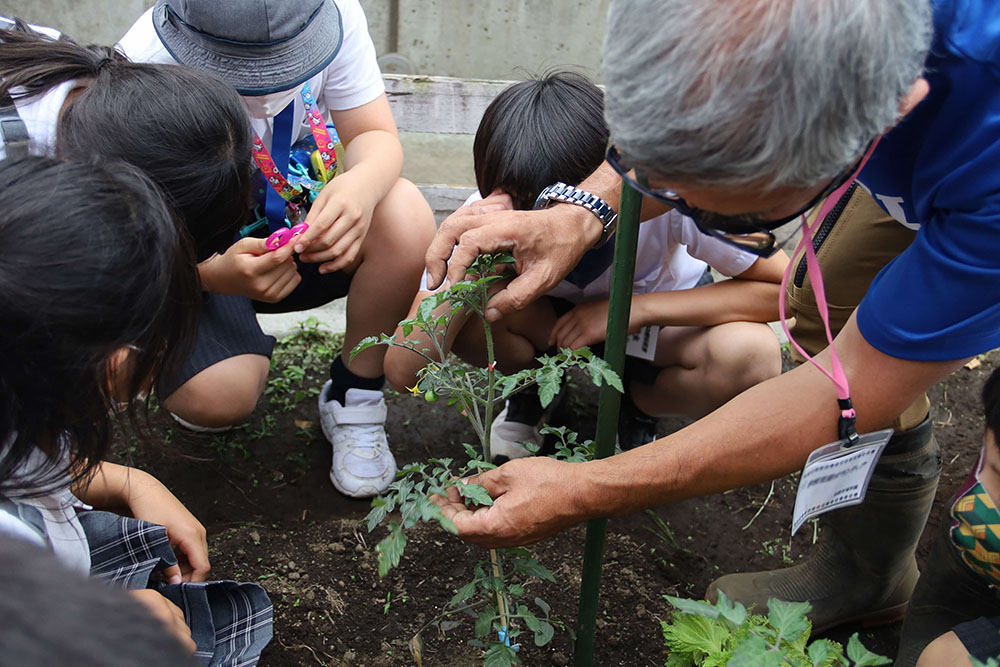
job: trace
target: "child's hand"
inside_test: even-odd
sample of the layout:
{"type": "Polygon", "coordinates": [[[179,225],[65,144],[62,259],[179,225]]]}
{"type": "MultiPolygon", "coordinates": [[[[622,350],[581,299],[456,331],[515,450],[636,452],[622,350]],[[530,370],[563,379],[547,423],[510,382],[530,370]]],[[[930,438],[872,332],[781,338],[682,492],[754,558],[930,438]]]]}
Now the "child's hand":
{"type": "Polygon", "coordinates": [[[182,610],[158,592],[150,589],[127,590],[131,596],[145,607],[152,615],[163,623],[167,629],[182,645],[189,653],[194,654],[197,647],[191,636],[191,631],[187,624],[182,610]]]}
{"type": "Polygon", "coordinates": [[[361,185],[355,185],[350,171],[338,176],[324,187],[313,204],[306,219],[309,229],[294,242],[295,251],[299,252],[303,261],[322,263],[320,273],[329,273],[352,267],[357,259],[369,229],[377,200],[361,185]]]}
{"type": "MultiPolygon", "coordinates": [[[[600,300],[578,304],[557,320],[550,334],[549,345],[556,345],[560,348],[576,349],[606,340],[607,334],[607,323],[609,304],[609,300],[600,300]]],[[[634,333],[641,328],[633,311],[630,317],[629,333],[634,333]]]]}
{"type": "Polygon", "coordinates": [[[132,469],[127,504],[135,518],[162,525],[166,528],[171,545],[179,550],[179,564],[163,569],[163,575],[168,583],[179,583],[183,581],[204,581],[210,569],[206,532],[205,528],[163,484],[147,473],[132,469]]]}
{"type": "Polygon", "coordinates": [[[292,243],[274,250],[267,249],[264,239],[247,237],[238,241],[228,248],[224,254],[214,256],[199,264],[199,271],[204,289],[215,293],[242,296],[269,303],[278,302],[291,293],[301,280],[294,260],[292,243]]]}

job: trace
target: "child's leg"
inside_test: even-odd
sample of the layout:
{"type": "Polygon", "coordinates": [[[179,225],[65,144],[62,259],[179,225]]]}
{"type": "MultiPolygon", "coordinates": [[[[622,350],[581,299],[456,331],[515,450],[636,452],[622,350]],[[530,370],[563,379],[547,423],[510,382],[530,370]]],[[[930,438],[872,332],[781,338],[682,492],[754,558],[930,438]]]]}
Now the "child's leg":
{"type": "Polygon", "coordinates": [[[749,387],[779,374],[781,366],[780,348],[776,337],[767,325],[761,323],[734,322],[710,327],[666,327],[661,330],[657,345],[655,364],[662,367],[653,385],[632,382],[628,390],[635,405],[645,413],[655,416],[681,414],[698,418],[712,411],[749,387]]]}
{"type": "MultiPolygon", "coordinates": [[[[501,371],[508,374],[536,366],[535,356],[548,349],[548,337],[558,317],[548,298],[542,297],[521,310],[510,314],[491,325],[494,347],[494,356],[501,371]]],[[[467,363],[479,366],[487,365],[486,337],[482,322],[478,317],[472,317],[454,343],[454,352],[467,363]]]]}
{"type": "MultiPolygon", "coordinates": [[[[509,374],[538,365],[534,357],[548,349],[548,338],[558,316],[549,298],[542,297],[520,311],[506,316],[492,326],[495,357],[499,371],[509,374]]],[[[539,429],[547,421],[555,402],[546,408],[541,407],[536,387],[511,395],[492,423],[490,434],[492,460],[497,463],[510,459],[527,456],[531,453],[521,443],[529,443],[540,448],[544,439],[539,429]]],[[[479,366],[487,365],[485,332],[481,320],[474,316],[463,329],[454,346],[454,350],[464,361],[479,366]]]]}
{"type": "Polygon", "coordinates": [[[252,412],[265,386],[274,339],[261,331],[250,300],[242,297],[207,294],[203,303],[198,333],[191,356],[173,377],[161,378],[156,385],[157,393],[167,410],[191,425],[210,428],[222,428],[243,422],[252,412]]]}
{"type": "Polygon", "coordinates": [[[401,178],[374,210],[372,222],[362,249],[360,260],[352,280],[347,302],[347,328],[341,362],[350,373],[360,378],[382,380],[384,373],[383,361],[386,351],[386,346],[373,346],[350,360],[350,351],[365,337],[394,331],[398,322],[404,318],[416,292],[424,266],[424,255],[436,229],[432,211],[415,185],[401,178]]]}
{"type": "MultiPolygon", "coordinates": [[[[546,349],[548,336],[556,320],[556,314],[547,298],[542,298],[522,310],[507,316],[492,325],[495,357],[503,372],[510,373],[534,366],[536,354],[546,349]]],[[[452,351],[462,360],[474,365],[483,366],[487,365],[486,341],[484,329],[478,316],[463,310],[453,315],[447,328],[447,337],[440,343],[446,355],[452,351]]],[[[395,390],[400,391],[415,384],[417,371],[426,365],[427,360],[416,353],[401,346],[393,346],[386,349],[384,363],[386,379],[395,390]]],[[[406,339],[415,342],[419,348],[426,348],[425,354],[436,360],[438,359],[437,349],[425,332],[414,329],[406,339]]],[[[432,292],[420,291],[413,300],[405,319],[414,318],[421,303],[432,292]]],[[[434,311],[434,316],[438,317],[451,310],[451,305],[445,302],[434,311]]],[[[402,331],[398,327],[394,335],[397,340],[403,340],[402,331]]]]}
{"type": "Polygon", "coordinates": [[[241,354],[215,363],[194,376],[163,401],[164,407],[178,417],[192,425],[214,429],[240,424],[248,418],[255,408],[258,400],[265,388],[270,362],[269,356],[254,354],[241,354]]]}
{"type": "Polygon", "coordinates": [[[433,214],[417,187],[401,178],[375,208],[371,224],[353,273],[348,298],[344,350],[331,364],[330,379],[319,396],[319,408],[323,430],[334,451],[330,477],[337,490],[354,497],[371,497],[384,491],[395,477],[396,465],[388,446],[384,427],[386,411],[381,389],[385,381],[384,369],[385,345],[372,346],[351,360],[350,351],[365,337],[392,333],[406,313],[417,290],[424,265],[424,255],[435,231],[433,214]]]}
{"type": "MultiPolygon", "coordinates": [[[[411,350],[399,345],[394,345],[385,350],[384,365],[386,379],[394,389],[401,392],[417,384],[417,372],[428,363],[426,358],[411,350]]],[[[404,336],[402,330],[397,327],[393,338],[398,341],[410,341],[412,345],[432,359],[439,361],[440,357],[429,333],[414,327],[409,336],[404,336]]],[[[450,352],[455,340],[466,325],[471,315],[466,311],[459,311],[452,316],[444,340],[440,340],[441,331],[433,332],[439,337],[439,343],[446,355],[450,352]]],[[[427,291],[418,291],[405,318],[413,319],[424,299],[430,297],[434,293],[427,291]]],[[[446,302],[433,311],[432,317],[440,317],[451,310],[451,305],[446,302]]]]}

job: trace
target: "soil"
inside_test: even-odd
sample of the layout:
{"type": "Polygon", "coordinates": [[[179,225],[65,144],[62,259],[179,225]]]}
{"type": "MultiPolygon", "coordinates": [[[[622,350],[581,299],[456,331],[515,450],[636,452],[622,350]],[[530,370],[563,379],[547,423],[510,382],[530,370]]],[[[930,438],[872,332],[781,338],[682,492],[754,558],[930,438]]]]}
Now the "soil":
{"type": "MultiPolygon", "coordinates": [[[[271,390],[246,426],[222,435],[195,435],[175,427],[164,411],[152,410],[151,446],[120,435],[117,450],[120,459],[157,475],[208,528],[214,577],[260,582],[274,601],[274,638],[259,663],[266,667],[294,665],[413,665],[409,641],[421,629],[423,665],[482,665],[482,650],[471,644],[474,618],[460,614],[449,617],[444,634],[431,623],[454,592],[471,578],[472,566],[484,555],[434,526],[422,524],[412,531],[400,566],[380,580],[373,546],[385,533],[381,527],[370,535],[361,523],[370,502],[343,497],[329,483],[330,450],[317,421],[315,397],[327,365],[312,352],[303,363],[301,340],[286,339],[286,354],[276,356],[271,390]]],[[[787,478],[766,484],[678,503],[609,521],[595,655],[595,665],[663,665],[664,652],[659,623],[671,612],[663,594],[700,597],[713,579],[727,572],[768,569],[796,563],[808,553],[816,536],[807,527],[790,540],[789,527],[796,480],[787,478]]],[[[960,369],[931,392],[936,434],[944,455],[944,469],[930,526],[936,524],[939,510],[969,473],[981,442],[982,420],[978,394],[985,378],[1000,361],[1000,352],[984,355],[978,369],[960,369]]],[[[395,457],[401,463],[461,454],[460,444],[475,438],[461,416],[445,405],[389,392],[387,431],[395,457]]],[[[558,583],[530,586],[527,598],[542,597],[570,628],[575,621],[585,530],[580,525],[532,548],[533,554],[554,573],[558,583]]],[[[587,436],[596,418],[597,391],[581,376],[573,378],[563,419],[587,436]]],[[[567,665],[573,660],[570,632],[558,630],[551,644],[539,649],[524,635],[520,655],[525,665],[567,665]]],[[[856,630],[869,648],[890,657],[896,651],[899,624],[877,629],[843,628],[826,635],[843,642],[856,630]]],[[[662,420],[662,435],[682,427],[682,420],[662,420]]],[[[928,528],[918,554],[922,560],[927,551],[928,528]]]]}

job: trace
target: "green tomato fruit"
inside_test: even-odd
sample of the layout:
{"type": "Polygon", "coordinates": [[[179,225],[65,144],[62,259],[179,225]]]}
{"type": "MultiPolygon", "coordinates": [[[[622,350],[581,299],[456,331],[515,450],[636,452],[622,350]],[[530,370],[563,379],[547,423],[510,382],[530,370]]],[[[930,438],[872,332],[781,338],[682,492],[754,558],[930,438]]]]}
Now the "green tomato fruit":
{"type": "Polygon", "coordinates": [[[436,393],[431,390],[427,390],[424,394],[425,401],[432,403],[437,401],[438,397],[436,393]]]}

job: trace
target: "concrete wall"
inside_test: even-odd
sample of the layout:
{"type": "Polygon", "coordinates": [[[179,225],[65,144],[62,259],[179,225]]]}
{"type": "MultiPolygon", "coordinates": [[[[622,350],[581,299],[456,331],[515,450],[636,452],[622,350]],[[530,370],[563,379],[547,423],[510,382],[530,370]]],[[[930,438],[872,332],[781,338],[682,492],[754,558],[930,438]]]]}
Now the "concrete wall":
{"type": "Polygon", "coordinates": [[[0,15],[17,16],[32,23],[55,27],[83,42],[111,44],[117,41],[144,10],[153,4],[153,0],[0,0],[0,15]]]}
{"type": "MultiPolygon", "coordinates": [[[[384,73],[425,74],[481,79],[519,79],[552,67],[571,66],[597,80],[598,76],[608,1],[558,0],[479,1],[457,0],[361,0],[384,73]]],[[[118,40],[154,0],[0,0],[0,15],[17,16],[34,23],[55,27],[83,42],[111,44],[118,40]]],[[[415,134],[404,131],[402,137],[406,158],[403,175],[417,182],[466,186],[475,185],[472,173],[471,136],[415,134]]]]}
{"type": "MultiPolygon", "coordinates": [[[[608,1],[558,0],[481,1],[455,0],[360,0],[368,17],[370,30],[385,71],[391,72],[491,79],[516,79],[555,66],[572,65],[595,79],[598,75],[608,1]]],[[[56,27],[81,41],[109,44],[115,42],[144,10],[153,4],[153,0],[0,0],[0,15],[15,15],[32,22],[56,27]]]]}

